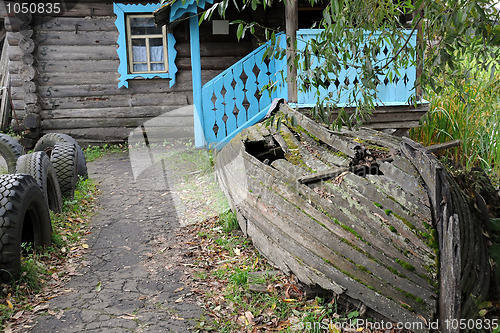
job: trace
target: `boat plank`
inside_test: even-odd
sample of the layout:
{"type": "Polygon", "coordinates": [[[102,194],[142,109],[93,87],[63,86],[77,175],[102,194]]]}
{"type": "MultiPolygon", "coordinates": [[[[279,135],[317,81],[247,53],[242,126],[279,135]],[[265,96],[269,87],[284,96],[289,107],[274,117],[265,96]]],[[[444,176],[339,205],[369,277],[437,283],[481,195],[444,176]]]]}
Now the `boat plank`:
{"type": "MultiPolygon", "coordinates": [[[[252,235],[254,226],[262,231],[265,236],[264,242],[270,239],[274,240],[274,245],[269,247],[269,251],[275,251],[275,247],[279,246],[284,249],[284,252],[293,258],[300,258],[300,271],[304,271],[307,266],[311,272],[306,273],[306,279],[324,286],[325,279],[329,280],[330,284],[341,280],[346,294],[355,299],[362,299],[367,305],[383,315],[393,320],[407,320],[416,321],[418,317],[406,310],[400,305],[379,293],[350,278],[330,264],[315,255],[310,251],[303,247],[303,243],[298,242],[297,238],[291,237],[281,229],[275,226],[271,227],[273,218],[269,218],[273,214],[267,207],[257,203],[258,210],[253,206],[246,206],[246,214],[251,217],[250,219],[253,223],[248,225],[249,235],[252,235]]],[[[280,259],[284,261],[289,265],[290,261],[285,257],[280,259]]],[[[430,314],[422,310],[421,314],[425,316],[430,314]]]]}
{"type": "MultiPolygon", "coordinates": [[[[273,190],[285,199],[293,203],[312,218],[321,222],[324,227],[331,232],[338,238],[345,239],[348,243],[353,244],[359,249],[373,257],[381,264],[385,267],[390,267],[391,271],[403,269],[393,259],[398,258],[404,261],[404,257],[399,251],[388,248],[384,241],[379,241],[372,235],[368,233],[366,241],[360,241],[356,235],[344,227],[339,223],[334,223],[332,216],[345,223],[351,222],[348,228],[356,227],[346,213],[335,206],[330,202],[322,198],[315,192],[307,186],[298,184],[287,184],[282,175],[276,170],[270,167],[266,167],[264,172],[258,168],[258,162],[252,161],[253,157],[244,154],[244,159],[254,164],[254,166],[247,165],[245,168],[245,174],[251,172],[254,178],[259,179],[259,182],[266,183],[266,180],[271,179],[273,186],[273,190]],[[375,242],[381,247],[386,247],[382,252],[372,247],[375,242]],[[321,205],[320,209],[309,204],[309,202],[314,202],[321,205]],[[297,191],[302,195],[297,196],[297,191]],[[392,252],[393,257],[388,255],[392,252]]],[[[405,271],[405,276],[419,285],[426,286],[427,282],[413,272],[405,271]]],[[[252,194],[262,195],[260,188],[251,188],[252,194]]]]}

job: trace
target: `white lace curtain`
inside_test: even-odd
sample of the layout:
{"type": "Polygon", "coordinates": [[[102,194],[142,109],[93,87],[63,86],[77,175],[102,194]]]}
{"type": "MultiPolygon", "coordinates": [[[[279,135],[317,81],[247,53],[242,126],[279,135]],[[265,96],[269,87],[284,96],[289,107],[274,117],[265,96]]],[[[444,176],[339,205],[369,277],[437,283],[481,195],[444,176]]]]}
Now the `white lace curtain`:
{"type": "MultiPolygon", "coordinates": [[[[146,46],[132,46],[133,61],[134,71],[139,72],[143,72],[148,71],[147,58],[147,53],[146,46]],[[145,62],[139,64],[136,62],[145,62]]],[[[150,49],[150,62],[161,62],[163,63],[156,63],[152,64],[151,69],[153,71],[161,71],[165,70],[163,62],[164,59],[163,50],[163,46],[151,46],[150,49]]]]}

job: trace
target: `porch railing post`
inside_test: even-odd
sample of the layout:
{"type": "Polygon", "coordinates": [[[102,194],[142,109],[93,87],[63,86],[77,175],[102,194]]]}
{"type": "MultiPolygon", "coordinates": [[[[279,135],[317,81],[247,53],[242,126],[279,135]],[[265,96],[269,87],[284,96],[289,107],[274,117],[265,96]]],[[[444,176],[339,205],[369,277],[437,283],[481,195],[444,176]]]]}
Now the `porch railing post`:
{"type": "Polygon", "coordinates": [[[294,59],[296,55],[296,35],[298,28],[298,0],[287,0],[285,4],[286,33],[287,45],[287,73],[288,95],[288,102],[297,103],[298,99],[297,86],[297,68],[295,65],[294,59]]]}
{"type": "Polygon", "coordinates": [[[202,102],[202,89],[201,66],[200,45],[198,16],[194,15],[189,19],[190,31],[190,39],[191,61],[192,72],[193,90],[194,112],[194,126],[195,146],[199,148],[207,146],[204,133],[204,124],[202,102]]]}

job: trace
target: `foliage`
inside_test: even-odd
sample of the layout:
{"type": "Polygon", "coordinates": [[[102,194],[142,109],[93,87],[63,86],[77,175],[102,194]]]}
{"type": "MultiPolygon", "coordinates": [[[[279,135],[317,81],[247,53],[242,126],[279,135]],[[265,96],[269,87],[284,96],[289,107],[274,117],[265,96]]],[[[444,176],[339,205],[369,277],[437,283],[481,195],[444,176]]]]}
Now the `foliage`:
{"type": "MultiPolygon", "coordinates": [[[[415,97],[408,103],[414,103],[421,97],[419,86],[427,86],[438,92],[443,86],[441,80],[447,85],[456,82],[457,77],[468,80],[470,73],[461,71],[458,65],[464,54],[475,54],[477,66],[492,73],[499,60],[499,49],[490,46],[500,45],[499,11],[493,7],[493,0],[391,0],[382,2],[377,0],[330,0],[326,2],[315,0],[308,0],[311,6],[324,6],[323,18],[312,27],[323,29],[318,36],[308,42],[304,52],[297,52],[296,56],[288,59],[288,66],[294,65],[300,69],[301,76],[296,79],[301,91],[318,91],[316,108],[313,113],[320,120],[328,120],[333,110],[338,111],[339,101],[347,97],[347,106],[357,105],[354,112],[348,113],[342,108],[332,125],[338,128],[342,125],[355,126],[363,122],[379,100],[376,88],[382,77],[387,77],[390,81],[400,74],[401,70],[409,66],[423,67],[421,81],[415,83],[415,97]],[[326,88],[348,68],[356,72],[359,79],[353,86],[339,81],[338,95],[320,96],[318,88],[326,88]],[[380,51],[383,44],[393,46],[387,54],[380,51]],[[417,45],[409,44],[410,36],[417,34],[417,45]]],[[[266,39],[272,40],[266,56],[283,58],[287,53],[280,49],[275,27],[263,27],[259,23],[237,20],[232,23],[238,25],[237,36],[242,39],[248,31],[253,34],[263,29],[266,39]]],[[[200,20],[210,19],[215,11],[223,17],[229,5],[241,10],[271,7],[271,2],[267,0],[246,0],[241,2],[224,0],[215,4],[202,13],[200,20]]]]}
{"type": "Polygon", "coordinates": [[[85,157],[85,158],[87,162],[91,162],[101,157],[107,153],[114,152],[122,152],[127,150],[126,146],[122,144],[105,144],[101,146],[94,146],[90,145],[83,149],[85,157]]]}
{"type": "Polygon", "coordinates": [[[75,190],[75,199],[64,203],[62,213],[57,214],[51,213],[53,229],[52,244],[48,248],[34,250],[30,244],[22,244],[23,254],[21,260],[21,276],[19,280],[8,284],[1,284],[0,296],[4,299],[0,303],[0,326],[7,327],[13,322],[22,322],[28,313],[34,313],[46,309],[45,302],[62,287],[62,282],[77,268],[69,266],[68,262],[80,256],[89,246],[83,242],[83,238],[88,232],[88,222],[95,209],[95,201],[98,191],[96,183],[90,179],[80,179],[75,190]]]}
{"type": "Polygon", "coordinates": [[[500,113],[500,73],[491,74],[483,70],[475,69],[476,65],[474,58],[472,55],[463,58],[461,67],[470,74],[468,79],[459,77],[455,78],[452,84],[447,84],[444,78],[439,78],[440,93],[431,92],[428,97],[431,104],[430,112],[422,119],[421,126],[410,131],[411,138],[426,145],[435,144],[457,139],[461,141],[461,146],[441,152],[441,157],[464,166],[468,171],[475,167],[480,167],[487,171],[493,179],[499,180],[500,170],[500,113]]]}

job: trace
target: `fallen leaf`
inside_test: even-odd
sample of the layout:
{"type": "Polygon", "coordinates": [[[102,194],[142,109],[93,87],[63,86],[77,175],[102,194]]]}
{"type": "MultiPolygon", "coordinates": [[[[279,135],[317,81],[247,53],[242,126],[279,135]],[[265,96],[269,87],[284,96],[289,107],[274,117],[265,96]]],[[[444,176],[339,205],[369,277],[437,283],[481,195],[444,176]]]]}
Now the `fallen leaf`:
{"type": "Polygon", "coordinates": [[[137,316],[132,314],[125,314],[118,317],[119,318],[120,318],[128,320],[132,320],[137,319],[137,316]]]}
{"type": "Polygon", "coordinates": [[[252,323],[254,318],[253,314],[249,311],[247,311],[244,313],[246,320],[247,318],[248,323],[252,323]]]}
{"type": "Polygon", "coordinates": [[[24,310],[21,310],[17,312],[12,318],[12,319],[17,320],[24,314],[24,310]]]}
{"type": "Polygon", "coordinates": [[[241,254],[241,252],[239,248],[234,248],[234,251],[237,256],[240,256],[241,254]]]}
{"type": "Polygon", "coordinates": [[[49,308],[49,304],[45,304],[41,305],[37,305],[34,309],[33,307],[33,312],[35,313],[40,311],[45,310],[49,308]]]}
{"type": "Polygon", "coordinates": [[[175,299],[175,303],[179,303],[183,301],[183,297],[182,296],[176,300],[175,299]]]}
{"type": "Polygon", "coordinates": [[[10,301],[10,300],[7,299],[6,302],[8,306],[8,308],[12,310],[13,309],[13,305],[10,301]]]}
{"type": "Polygon", "coordinates": [[[61,319],[61,318],[64,314],[64,310],[61,309],[57,314],[55,317],[59,320],[61,319]]]}
{"type": "Polygon", "coordinates": [[[101,281],[99,281],[95,288],[96,292],[100,292],[102,288],[101,281]]]}
{"type": "Polygon", "coordinates": [[[181,287],[177,288],[174,292],[175,293],[182,291],[184,288],[185,287],[181,287]]]}
{"type": "Polygon", "coordinates": [[[82,246],[84,249],[88,249],[89,247],[89,245],[85,243],[83,243],[82,246]]]}

